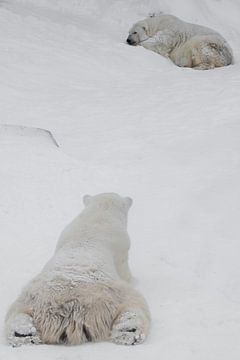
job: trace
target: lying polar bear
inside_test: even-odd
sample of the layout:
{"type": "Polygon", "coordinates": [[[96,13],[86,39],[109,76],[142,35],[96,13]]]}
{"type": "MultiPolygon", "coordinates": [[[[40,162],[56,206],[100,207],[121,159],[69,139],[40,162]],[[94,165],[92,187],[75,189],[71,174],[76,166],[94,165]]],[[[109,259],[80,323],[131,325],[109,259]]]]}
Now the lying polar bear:
{"type": "Polygon", "coordinates": [[[14,346],[33,343],[62,344],[79,344],[90,341],[110,340],[119,344],[133,345],[143,342],[148,332],[150,319],[148,308],[144,299],[129,283],[131,276],[128,264],[128,252],[130,243],[127,231],[127,213],[133,201],[129,198],[123,198],[113,193],[106,193],[93,196],[86,195],[83,199],[85,208],[81,214],[67,226],[60,236],[55,253],[43,269],[41,273],[30,282],[9,310],[6,319],[6,335],[9,343],[14,346]]]}
{"type": "Polygon", "coordinates": [[[215,31],[206,27],[185,22],[172,15],[162,14],[150,17],[138,22],[130,29],[127,43],[131,45],[141,45],[146,48],[151,50],[171,59],[175,64],[181,67],[188,67],[203,70],[211,69],[215,67],[227,66],[233,62],[232,51],[224,38],[215,31]]]}

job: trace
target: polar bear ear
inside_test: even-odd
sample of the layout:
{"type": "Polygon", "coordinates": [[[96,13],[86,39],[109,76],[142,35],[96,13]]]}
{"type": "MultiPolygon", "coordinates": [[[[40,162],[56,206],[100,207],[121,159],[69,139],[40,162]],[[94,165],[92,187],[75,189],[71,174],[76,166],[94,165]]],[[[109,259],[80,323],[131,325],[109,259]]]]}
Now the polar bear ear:
{"type": "Polygon", "coordinates": [[[129,197],[125,197],[125,203],[126,203],[128,210],[130,208],[133,202],[133,200],[129,197]]]}
{"type": "Polygon", "coordinates": [[[92,197],[93,196],[88,195],[84,195],[83,198],[83,202],[86,207],[89,203],[92,197]]]}
{"type": "Polygon", "coordinates": [[[148,29],[148,25],[145,21],[142,25],[143,26],[141,26],[145,33],[147,33],[148,29]]]}

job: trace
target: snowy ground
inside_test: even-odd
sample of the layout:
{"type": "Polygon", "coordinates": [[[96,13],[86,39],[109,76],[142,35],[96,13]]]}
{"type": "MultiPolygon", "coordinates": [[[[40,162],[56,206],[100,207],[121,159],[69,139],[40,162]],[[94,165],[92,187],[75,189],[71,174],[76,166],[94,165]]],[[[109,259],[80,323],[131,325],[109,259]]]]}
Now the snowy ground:
{"type": "Polygon", "coordinates": [[[1,328],[8,307],[25,283],[40,270],[53,251],[60,231],[82,208],[82,194],[112,191],[134,198],[134,205],[130,211],[129,232],[132,239],[131,268],[136,277],[136,285],[147,298],[152,312],[152,324],[151,333],[146,343],[135,347],[122,347],[109,343],[93,344],[76,347],[52,346],[34,346],[11,349],[1,336],[0,359],[9,360],[89,360],[115,359],[214,360],[238,360],[240,352],[240,268],[239,264],[240,162],[240,25],[239,21],[240,5],[238,0],[173,0],[169,1],[52,0],[2,0],[0,4],[0,93],[1,123],[46,128],[52,131],[61,147],[56,147],[48,138],[29,133],[21,136],[13,131],[0,132],[0,219],[1,237],[0,268],[1,301],[0,318],[1,328]],[[136,20],[144,18],[149,12],[161,10],[171,13],[189,21],[213,27],[224,35],[234,50],[235,66],[204,72],[178,68],[167,60],[140,47],[130,47],[125,44],[128,29],[136,20]]]}

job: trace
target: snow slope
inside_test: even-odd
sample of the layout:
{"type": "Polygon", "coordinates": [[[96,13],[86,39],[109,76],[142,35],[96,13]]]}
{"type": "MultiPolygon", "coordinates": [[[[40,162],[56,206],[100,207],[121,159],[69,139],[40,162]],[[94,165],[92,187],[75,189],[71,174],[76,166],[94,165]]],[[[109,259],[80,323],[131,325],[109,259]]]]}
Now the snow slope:
{"type": "Polygon", "coordinates": [[[1,228],[0,274],[1,296],[0,321],[2,328],[6,310],[25,283],[40,270],[53,251],[60,231],[82,208],[82,194],[110,191],[133,197],[134,203],[130,212],[129,231],[132,241],[130,259],[137,286],[148,300],[153,318],[150,336],[144,345],[133,347],[122,347],[107,343],[83,345],[79,347],[47,346],[25,347],[13,349],[6,345],[2,335],[0,347],[0,359],[36,360],[117,359],[212,360],[239,360],[240,306],[239,225],[240,138],[240,64],[240,5],[238,0],[138,0],[97,0],[5,0],[0,2],[0,89],[1,123],[46,128],[52,131],[61,148],[37,134],[20,136],[14,132],[0,133],[0,220],[1,228]],[[234,50],[235,62],[233,66],[204,72],[178,68],[167,60],[140,47],[130,47],[125,44],[128,29],[136,20],[144,18],[149,12],[160,10],[174,14],[186,20],[215,28],[228,40],[234,50]]]}

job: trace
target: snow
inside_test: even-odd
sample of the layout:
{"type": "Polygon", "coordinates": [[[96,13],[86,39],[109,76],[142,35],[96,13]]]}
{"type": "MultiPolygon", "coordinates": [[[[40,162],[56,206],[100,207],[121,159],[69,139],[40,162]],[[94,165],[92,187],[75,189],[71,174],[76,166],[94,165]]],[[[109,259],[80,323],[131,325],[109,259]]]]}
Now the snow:
{"type": "Polygon", "coordinates": [[[38,273],[52,254],[59,234],[66,224],[82,210],[82,195],[109,191],[132,197],[134,202],[129,215],[129,231],[132,241],[130,263],[137,288],[145,295],[152,313],[151,333],[143,346],[123,347],[108,343],[90,344],[77,347],[51,346],[29,346],[13,349],[7,346],[2,334],[0,348],[0,358],[6,360],[35,360],[116,359],[145,359],[214,360],[239,360],[240,305],[239,229],[240,133],[239,117],[240,75],[240,28],[239,19],[240,5],[237,0],[171,0],[112,1],[108,0],[6,0],[0,2],[0,96],[2,124],[50,129],[59,144],[59,148],[48,138],[34,132],[20,136],[16,131],[0,132],[0,210],[1,232],[0,271],[1,297],[0,321],[3,329],[4,317],[8,307],[28,280],[38,273]],[[206,71],[179,68],[163,57],[139,47],[131,47],[125,44],[128,30],[135,21],[142,19],[150,12],[161,10],[179,16],[184,20],[212,27],[227,39],[234,51],[235,62],[233,66],[206,71]]]}

